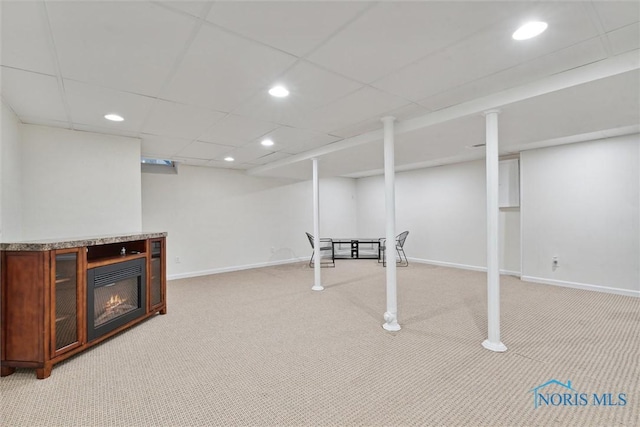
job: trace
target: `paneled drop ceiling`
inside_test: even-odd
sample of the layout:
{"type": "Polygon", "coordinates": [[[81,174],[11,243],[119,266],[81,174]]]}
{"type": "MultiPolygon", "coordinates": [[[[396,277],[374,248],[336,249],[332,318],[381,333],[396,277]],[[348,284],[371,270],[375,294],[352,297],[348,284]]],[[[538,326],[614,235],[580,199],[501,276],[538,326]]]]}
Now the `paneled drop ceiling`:
{"type": "Polygon", "coordinates": [[[396,168],[400,170],[484,157],[483,148],[469,148],[484,140],[483,109],[500,108],[500,144],[503,155],[537,147],[639,132],[640,124],[640,1],[531,2],[337,1],[181,1],[159,2],[129,1],[1,1],[1,96],[23,123],[141,138],[143,156],[167,159],[196,166],[241,169],[253,174],[309,179],[311,156],[320,158],[321,176],[366,176],[382,171],[381,116],[396,116],[396,168]],[[547,21],[549,29],[537,38],[517,42],[510,37],[522,22],[532,19],[547,21]],[[275,84],[287,85],[291,93],[288,98],[272,98],[266,91],[275,84]],[[118,123],[106,121],[103,115],[114,112],[126,118],[118,123]],[[275,143],[269,148],[259,142],[269,136],[275,143]]]}

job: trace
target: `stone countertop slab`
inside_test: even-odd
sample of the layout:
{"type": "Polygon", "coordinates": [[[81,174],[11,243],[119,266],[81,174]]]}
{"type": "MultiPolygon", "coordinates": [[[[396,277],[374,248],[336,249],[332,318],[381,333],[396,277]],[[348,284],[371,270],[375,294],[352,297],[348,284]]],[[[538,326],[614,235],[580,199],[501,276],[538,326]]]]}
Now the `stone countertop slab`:
{"type": "Polygon", "coordinates": [[[36,240],[0,243],[0,250],[7,251],[45,251],[59,249],[82,247],[125,242],[154,238],[167,237],[167,232],[142,232],[138,233],[119,234],[85,237],[61,238],[42,239],[36,240]]]}

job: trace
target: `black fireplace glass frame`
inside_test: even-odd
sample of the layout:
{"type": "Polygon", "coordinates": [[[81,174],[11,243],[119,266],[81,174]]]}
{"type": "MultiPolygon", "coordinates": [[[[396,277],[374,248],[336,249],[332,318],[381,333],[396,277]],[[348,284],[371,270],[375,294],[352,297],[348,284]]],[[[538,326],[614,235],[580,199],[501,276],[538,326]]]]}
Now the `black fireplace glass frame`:
{"type": "Polygon", "coordinates": [[[146,258],[139,258],[104,266],[87,269],[87,340],[91,341],[128,323],[142,316],[146,313],[146,287],[147,283],[146,278],[146,258]],[[138,303],[139,307],[106,322],[95,328],[95,308],[94,303],[95,289],[109,285],[110,278],[114,277],[118,281],[136,278],[137,280],[138,303]]]}

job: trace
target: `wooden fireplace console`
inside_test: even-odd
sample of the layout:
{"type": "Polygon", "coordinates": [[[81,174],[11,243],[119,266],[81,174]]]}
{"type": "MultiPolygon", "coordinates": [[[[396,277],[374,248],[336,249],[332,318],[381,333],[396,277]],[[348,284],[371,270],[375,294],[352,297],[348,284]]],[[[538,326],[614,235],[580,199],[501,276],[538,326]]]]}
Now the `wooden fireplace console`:
{"type": "Polygon", "coordinates": [[[140,233],[76,239],[9,243],[0,243],[1,259],[1,315],[0,342],[1,348],[0,375],[4,377],[13,374],[16,368],[34,368],[38,379],[43,379],[50,376],[53,365],[78,353],[157,313],[166,314],[166,266],[165,243],[166,233],[140,233]],[[94,339],[87,339],[87,272],[94,268],[112,265],[143,258],[145,285],[140,287],[146,294],[139,299],[144,302],[141,315],[94,339]]]}

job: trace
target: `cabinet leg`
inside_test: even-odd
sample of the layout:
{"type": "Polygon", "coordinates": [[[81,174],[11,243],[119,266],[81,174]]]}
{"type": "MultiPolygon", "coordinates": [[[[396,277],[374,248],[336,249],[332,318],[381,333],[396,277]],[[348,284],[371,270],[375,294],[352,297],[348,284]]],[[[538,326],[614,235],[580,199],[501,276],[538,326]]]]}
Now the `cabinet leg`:
{"type": "Polygon", "coordinates": [[[36,375],[38,379],[45,379],[49,377],[51,373],[52,369],[52,364],[50,363],[45,363],[43,368],[37,368],[36,371],[36,375]]]}
{"type": "Polygon", "coordinates": [[[165,306],[164,308],[162,308],[159,312],[160,315],[165,315],[167,312],[167,310],[165,306]]]}
{"type": "Polygon", "coordinates": [[[16,368],[12,367],[5,366],[1,366],[0,369],[0,376],[3,377],[8,376],[14,373],[16,368]]]}

